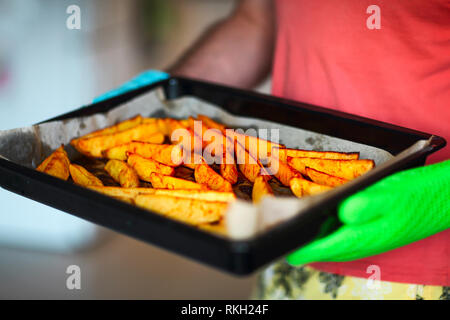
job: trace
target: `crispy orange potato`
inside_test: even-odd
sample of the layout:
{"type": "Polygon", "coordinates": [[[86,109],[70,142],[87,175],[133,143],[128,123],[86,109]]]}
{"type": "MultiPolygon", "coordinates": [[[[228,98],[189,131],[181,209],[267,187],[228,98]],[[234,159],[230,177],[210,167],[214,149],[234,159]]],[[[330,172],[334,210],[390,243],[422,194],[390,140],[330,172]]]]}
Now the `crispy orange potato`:
{"type": "Polygon", "coordinates": [[[160,132],[166,136],[169,136],[169,129],[167,121],[167,119],[156,119],[156,123],[158,127],[159,131],[160,132]]]}
{"type": "Polygon", "coordinates": [[[288,157],[288,164],[302,173],[306,175],[306,166],[311,168],[337,177],[342,178],[349,180],[353,179],[365,173],[370,170],[374,167],[374,160],[338,160],[328,159],[306,158],[294,158],[288,157]]]}
{"type": "Polygon", "coordinates": [[[127,188],[119,187],[99,186],[89,186],[90,189],[103,194],[106,195],[113,197],[134,198],[138,195],[140,194],[144,194],[148,193],[153,194],[155,190],[156,189],[150,188],[127,188]]]}
{"type": "Polygon", "coordinates": [[[206,185],[213,190],[225,192],[232,192],[232,187],[230,182],[229,182],[220,175],[215,172],[212,168],[210,168],[208,164],[204,163],[197,165],[195,169],[195,179],[198,183],[206,185]]]}
{"type": "Polygon", "coordinates": [[[164,195],[181,198],[186,198],[193,199],[210,201],[229,202],[236,200],[236,196],[231,192],[221,192],[209,190],[195,190],[173,189],[165,189],[143,188],[132,188],[110,187],[90,187],[91,189],[100,193],[114,197],[133,198],[140,194],[147,194],[164,195]]]}
{"type": "Polygon", "coordinates": [[[70,162],[68,158],[67,154],[63,146],[61,146],[41,163],[36,170],[50,175],[63,180],[67,180],[70,174],[69,169],[70,162]]]}
{"type": "Polygon", "coordinates": [[[99,179],[83,167],[79,165],[74,164],[70,164],[69,168],[71,177],[76,184],[84,187],[95,186],[103,186],[103,184],[100,179],[99,179]]]}
{"type": "Polygon", "coordinates": [[[220,172],[221,176],[225,179],[231,184],[233,185],[237,183],[238,179],[238,172],[237,168],[235,164],[229,164],[223,163],[221,164],[220,165],[220,172]]]}
{"type": "Polygon", "coordinates": [[[154,118],[143,117],[142,119],[142,123],[146,124],[150,123],[154,123],[158,121],[160,119],[154,118]]]}
{"type": "Polygon", "coordinates": [[[199,119],[203,124],[203,131],[210,129],[214,129],[218,131],[216,131],[213,140],[209,137],[203,136],[203,140],[207,142],[203,144],[205,145],[211,150],[211,155],[216,155],[216,150],[220,150],[222,156],[220,166],[220,175],[233,185],[238,182],[238,170],[234,161],[234,152],[233,150],[229,150],[230,146],[232,148],[234,144],[232,138],[226,138],[220,130],[219,131],[220,126],[212,120],[204,116],[200,115],[199,119]],[[227,140],[230,143],[227,147],[227,140]],[[209,126],[208,123],[212,125],[213,127],[209,126]]]}
{"type": "Polygon", "coordinates": [[[147,137],[141,138],[134,141],[143,142],[144,142],[156,144],[161,144],[164,142],[165,138],[164,134],[160,132],[159,132],[147,137]]]}
{"type": "Polygon", "coordinates": [[[234,131],[232,132],[227,132],[227,135],[233,138],[235,142],[240,144],[251,154],[258,159],[264,159],[269,157],[272,152],[272,148],[277,148],[277,150],[285,148],[285,146],[277,143],[252,136],[243,134],[234,131]]]}
{"type": "Polygon", "coordinates": [[[173,189],[196,190],[208,190],[208,186],[191,181],[179,178],[172,177],[161,174],[156,173],[152,173],[149,180],[152,184],[153,188],[160,189],[173,189]]]}
{"type": "Polygon", "coordinates": [[[274,156],[273,156],[269,159],[271,159],[271,167],[273,167],[273,169],[279,169],[273,173],[276,178],[284,185],[289,187],[290,185],[290,180],[295,177],[297,177],[302,178],[301,173],[283,161],[274,156]]]}
{"type": "Polygon", "coordinates": [[[184,123],[179,120],[178,120],[171,118],[167,118],[163,121],[165,121],[165,127],[168,129],[166,129],[169,136],[170,137],[175,130],[178,129],[186,129],[187,127],[184,123]]]}
{"type": "Polygon", "coordinates": [[[159,131],[158,126],[154,123],[147,124],[141,124],[135,127],[116,133],[110,134],[91,137],[92,138],[81,139],[77,141],[72,141],[71,144],[81,153],[87,156],[98,158],[102,157],[102,152],[106,150],[129,142],[135,140],[145,139],[153,135],[159,131]]]}
{"type": "Polygon", "coordinates": [[[135,154],[129,154],[128,157],[127,163],[135,170],[138,175],[140,179],[151,182],[151,173],[158,173],[169,176],[174,174],[174,168],[167,166],[156,161],[152,159],[145,158],[135,154]]]}
{"type": "Polygon", "coordinates": [[[149,158],[157,161],[163,164],[174,167],[178,166],[182,163],[183,151],[180,146],[176,145],[156,144],[141,142],[134,141],[129,143],[118,146],[104,151],[104,157],[109,159],[126,160],[127,158],[127,153],[140,155],[145,158],[149,158]]]}
{"type": "MultiPolygon", "coordinates": [[[[191,159],[183,159],[183,166],[189,168],[193,170],[195,170],[197,163],[195,163],[195,153],[191,153],[190,158],[191,159]]],[[[198,155],[200,159],[203,156],[199,155],[198,155]]]]}
{"type": "Polygon", "coordinates": [[[318,171],[314,169],[307,167],[306,168],[306,173],[309,178],[314,182],[318,184],[325,185],[332,187],[336,187],[348,182],[348,180],[330,175],[326,173],[318,171]]]}
{"type": "Polygon", "coordinates": [[[204,149],[209,143],[205,138],[204,140],[204,135],[209,128],[201,121],[199,121],[193,118],[194,117],[190,117],[186,120],[188,121],[188,126],[191,132],[195,135],[195,139],[202,145],[202,149],[204,149]],[[195,123],[199,123],[200,124],[199,128],[195,128],[195,123]]]}
{"type": "MultiPolygon", "coordinates": [[[[258,160],[249,153],[243,146],[238,143],[236,143],[235,149],[236,151],[237,163],[240,170],[243,174],[250,182],[254,182],[256,178],[264,172],[266,172],[258,160]]],[[[270,180],[270,176],[271,175],[267,174],[263,176],[266,180],[270,180]]]]}
{"type": "Polygon", "coordinates": [[[359,152],[345,153],[341,152],[321,151],[314,151],[295,149],[289,149],[283,148],[285,149],[279,149],[277,150],[279,154],[278,157],[283,161],[287,161],[287,157],[313,158],[324,159],[334,159],[351,160],[355,160],[359,159],[359,152]]]}
{"type": "Polygon", "coordinates": [[[252,199],[255,204],[259,203],[264,197],[269,196],[273,196],[274,194],[272,189],[268,182],[265,180],[263,176],[258,176],[255,181],[252,192],[252,199]]]}
{"type": "Polygon", "coordinates": [[[306,180],[302,178],[293,178],[290,182],[290,186],[291,190],[294,194],[296,196],[300,198],[304,196],[313,195],[321,193],[332,189],[332,188],[328,186],[322,185],[306,180]]]}
{"type": "Polygon", "coordinates": [[[135,170],[126,163],[122,161],[118,160],[109,160],[104,169],[109,173],[111,177],[123,187],[126,188],[138,188],[140,184],[138,175],[135,170]]]}
{"type": "Polygon", "coordinates": [[[225,213],[228,204],[224,202],[217,202],[173,197],[165,195],[150,195],[138,195],[135,200],[136,205],[145,209],[159,213],[163,215],[189,224],[196,225],[204,223],[211,223],[219,221],[225,213]]]}
{"type": "Polygon", "coordinates": [[[207,127],[217,129],[221,131],[224,131],[226,128],[226,126],[219,123],[213,120],[205,115],[198,115],[197,118],[204,123],[207,127]]]}
{"type": "Polygon", "coordinates": [[[169,136],[172,143],[179,145],[183,147],[183,149],[188,150],[192,152],[196,151],[195,148],[197,148],[197,151],[201,151],[202,145],[201,137],[195,134],[193,130],[189,128],[189,123],[184,123],[181,121],[168,118],[167,121],[169,136]]]}
{"type": "Polygon", "coordinates": [[[139,115],[131,119],[123,121],[113,126],[98,130],[83,136],[79,138],[74,140],[75,141],[94,137],[103,135],[107,135],[116,133],[127,130],[133,128],[137,126],[143,122],[143,117],[139,115]]]}

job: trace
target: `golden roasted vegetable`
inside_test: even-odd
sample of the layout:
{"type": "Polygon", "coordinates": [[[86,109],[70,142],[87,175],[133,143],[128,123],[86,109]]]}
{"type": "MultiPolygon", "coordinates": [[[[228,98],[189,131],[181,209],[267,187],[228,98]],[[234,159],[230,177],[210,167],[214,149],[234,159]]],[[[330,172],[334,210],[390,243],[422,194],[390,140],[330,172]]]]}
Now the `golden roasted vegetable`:
{"type": "Polygon", "coordinates": [[[125,144],[109,149],[104,152],[104,156],[109,159],[126,160],[127,158],[127,153],[140,155],[142,157],[152,159],[157,161],[163,164],[174,167],[178,166],[182,163],[183,151],[181,147],[177,145],[169,145],[155,144],[143,142],[135,142],[137,141],[125,144]]]}
{"type": "Polygon", "coordinates": [[[234,141],[230,138],[226,138],[220,130],[219,131],[220,126],[210,119],[205,116],[199,116],[200,121],[204,122],[203,129],[209,130],[214,129],[214,131],[208,131],[209,134],[203,136],[203,140],[207,142],[205,151],[207,150],[214,157],[218,151],[221,158],[220,163],[220,175],[233,185],[238,182],[238,170],[234,160],[234,141]],[[202,120],[201,118],[205,119],[206,121],[202,120]],[[207,125],[211,124],[212,126],[207,125]]]}
{"type": "Polygon", "coordinates": [[[154,134],[149,136],[150,137],[145,137],[137,139],[134,141],[143,142],[144,142],[156,144],[161,144],[164,142],[165,138],[164,134],[160,132],[158,132],[154,134]]]}
{"type": "Polygon", "coordinates": [[[273,196],[274,194],[272,189],[268,182],[262,177],[264,176],[258,176],[255,180],[255,182],[253,186],[252,195],[252,199],[255,204],[259,203],[263,198],[269,196],[273,196]]]}
{"type": "Polygon", "coordinates": [[[331,187],[323,185],[318,184],[304,179],[302,178],[293,178],[290,182],[291,191],[299,198],[305,196],[318,194],[326,191],[331,190],[331,187]]]}
{"type": "Polygon", "coordinates": [[[195,190],[208,190],[208,186],[191,181],[179,178],[171,177],[156,173],[152,173],[149,180],[152,184],[153,188],[162,189],[174,189],[195,190]]]}
{"type": "Polygon", "coordinates": [[[95,186],[103,186],[103,184],[100,179],[99,179],[83,167],[79,165],[74,164],[70,164],[70,174],[73,180],[76,184],[84,187],[95,186]]]}
{"type": "MultiPolygon", "coordinates": [[[[195,168],[197,164],[195,162],[195,153],[191,153],[190,158],[191,159],[183,159],[183,166],[193,170],[195,170],[195,168]]],[[[202,155],[198,154],[197,156],[200,160],[202,157],[202,155]]]]}
{"type": "Polygon", "coordinates": [[[328,159],[355,160],[359,159],[359,152],[345,153],[341,152],[321,151],[311,151],[307,150],[293,149],[282,148],[277,150],[278,152],[278,157],[283,161],[287,161],[287,157],[313,158],[324,159],[328,159]]]}
{"type": "Polygon", "coordinates": [[[288,164],[302,173],[306,175],[306,166],[311,168],[331,175],[349,180],[353,179],[365,173],[370,170],[374,167],[374,160],[336,160],[328,159],[306,158],[294,158],[288,157],[288,164]]]}
{"type": "Polygon", "coordinates": [[[229,182],[220,175],[215,172],[212,168],[210,168],[208,164],[204,163],[197,165],[195,169],[195,179],[198,183],[206,185],[213,190],[225,192],[232,192],[232,187],[230,182],[229,182]]]}
{"type": "Polygon", "coordinates": [[[221,176],[225,179],[231,184],[233,185],[237,183],[238,179],[238,172],[237,168],[235,164],[229,164],[223,163],[221,164],[220,165],[220,172],[221,176]]]}
{"type": "Polygon", "coordinates": [[[286,146],[277,143],[252,136],[239,133],[240,132],[233,131],[231,132],[227,132],[227,136],[233,138],[235,142],[241,145],[256,159],[265,159],[271,156],[272,152],[272,148],[277,148],[278,151],[286,146]]]}
{"type": "Polygon", "coordinates": [[[118,160],[109,160],[104,169],[109,173],[111,177],[123,187],[126,188],[136,188],[140,186],[139,178],[135,170],[126,163],[122,161],[118,160]]]}
{"type": "Polygon", "coordinates": [[[47,158],[38,166],[36,170],[50,175],[63,180],[67,180],[70,176],[69,169],[70,162],[68,158],[67,154],[63,146],[61,146],[47,158]]]}
{"type": "Polygon", "coordinates": [[[281,160],[274,156],[273,156],[269,159],[271,159],[271,169],[275,170],[276,171],[272,173],[282,184],[289,187],[290,185],[290,180],[295,177],[299,177],[302,178],[300,172],[293,168],[285,162],[281,160]]]}
{"type": "Polygon", "coordinates": [[[188,126],[191,132],[193,132],[197,141],[202,148],[203,149],[209,144],[208,139],[205,138],[204,135],[206,133],[209,128],[201,121],[199,121],[193,118],[194,117],[189,117],[188,120],[188,126]]]}
{"type": "Polygon", "coordinates": [[[224,202],[216,202],[183,198],[174,197],[165,195],[139,195],[135,198],[135,202],[139,207],[159,213],[163,215],[189,224],[196,225],[204,223],[211,223],[219,221],[225,213],[228,204],[224,202]]]}
{"type": "Polygon", "coordinates": [[[140,194],[148,194],[163,195],[175,197],[210,201],[227,202],[236,201],[236,196],[231,192],[221,192],[209,190],[195,190],[173,189],[165,189],[143,188],[132,188],[110,187],[89,187],[93,190],[103,194],[118,198],[134,198],[140,194]]]}
{"type": "Polygon", "coordinates": [[[111,134],[96,136],[84,139],[78,139],[71,142],[72,145],[81,153],[87,156],[98,158],[102,157],[102,152],[108,149],[127,143],[131,141],[149,138],[156,133],[158,133],[158,127],[156,123],[150,123],[146,124],[141,124],[130,129],[111,134]]]}
{"type": "Polygon", "coordinates": [[[140,194],[144,194],[148,193],[153,194],[155,190],[156,189],[150,188],[125,188],[121,187],[99,186],[90,186],[89,188],[97,192],[113,197],[134,198],[138,195],[140,194]]]}
{"type": "Polygon", "coordinates": [[[86,139],[98,136],[114,134],[123,131],[133,128],[139,125],[143,122],[143,117],[139,115],[131,119],[123,121],[113,126],[98,130],[83,136],[77,139],[74,139],[73,142],[76,142],[83,139],[86,139]]]}
{"type": "Polygon", "coordinates": [[[160,132],[165,136],[169,136],[169,128],[167,124],[167,119],[156,119],[156,123],[158,127],[159,131],[160,132]]]}
{"type": "Polygon", "coordinates": [[[348,182],[348,180],[330,175],[326,173],[318,171],[314,169],[307,167],[306,168],[306,173],[309,178],[314,182],[318,184],[325,185],[332,187],[336,187],[348,182]]]}
{"type": "Polygon", "coordinates": [[[240,170],[243,174],[250,182],[254,182],[256,178],[264,173],[267,174],[263,175],[264,179],[269,180],[270,176],[263,167],[259,161],[246,150],[243,146],[236,142],[235,150],[236,150],[237,163],[240,170]]]}
{"type": "Polygon", "coordinates": [[[177,121],[175,124],[170,125],[170,127],[175,129],[170,129],[170,139],[173,144],[180,145],[183,149],[187,151],[196,152],[196,151],[200,152],[202,148],[202,141],[201,137],[195,134],[189,127],[185,127],[177,121]]]}
{"type": "Polygon", "coordinates": [[[213,120],[205,115],[198,115],[197,118],[201,121],[209,128],[211,128],[219,130],[223,132],[226,128],[226,126],[219,123],[213,120]]]}
{"type": "Polygon", "coordinates": [[[145,158],[135,154],[129,154],[128,157],[127,163],[135,170],[138,175],[140,179],[151,182],[151,173],[158,173],[169,176],[174,174],[174,168],[167,166],[156,161],[151,159],[145,158]]]}

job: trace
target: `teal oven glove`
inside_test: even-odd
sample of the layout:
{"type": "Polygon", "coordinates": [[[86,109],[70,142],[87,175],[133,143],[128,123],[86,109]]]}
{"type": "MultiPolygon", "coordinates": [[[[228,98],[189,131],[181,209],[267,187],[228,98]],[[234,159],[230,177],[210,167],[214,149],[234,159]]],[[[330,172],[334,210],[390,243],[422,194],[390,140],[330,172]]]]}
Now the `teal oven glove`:
{"type": "Polygon", "coordinates": [[[400,172],[386,178],[343,201],[338,208],[338,215],[343,225],[333,233],[304,246],[287,257],[287,261],[293,265],[300,265],[315,262],[333,262],[350,261],[382,253],[417,241],[450,228],[450,159],[441,163],[400,172]]]}
{"type": "Polygon", "coordinates": [[[129,81],[124,84],[120,87],[102,95],[94,99],[94,103],[96,103],[119,95],[150,84],[170,78],[169,74],[165,73],[161,71],[153,70],[149,70],[142,73],[136,77],[129,81]]]}

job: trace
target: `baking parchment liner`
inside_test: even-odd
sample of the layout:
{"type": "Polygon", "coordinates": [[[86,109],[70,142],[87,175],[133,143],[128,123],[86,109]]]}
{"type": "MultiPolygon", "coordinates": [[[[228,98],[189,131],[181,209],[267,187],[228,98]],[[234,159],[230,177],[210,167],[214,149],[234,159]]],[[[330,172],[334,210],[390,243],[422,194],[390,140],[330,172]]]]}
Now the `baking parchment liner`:
{"type": "MultiPolygon", "coordinates": [[[[342,139],[259,119],[235,116],[214,105],[193,97],[188,96],[166,101],[162,88],[158,87],[150,92],[121,105],[106,113],[102,113],[89,116],[45,123],[17,129],[0,131],[0,157],[30,168],[35,168],[61,144],[65,145],[70,158],[75,157],[77,152],[68,144],[71,140],[96,130],[110,126],[139,114],[148,117],[170,117],[180,119],[201,114],[206,115],[234,128],[243,128],[266,129],[270,133],[270,129],[278,129],[279,142],[290,148],[296,148],[321,151],[326,150],[345,152],[360,152],[360,159],[373,159],[378,167],[387,162],[396,161],[401,155],[394,157],[387,151],[370,146],[342,139]]],[[[239,239],[251,237],[273,225],[290,218],[318,201],[323,201],[327,195],[322,196],[309,197],[304,199],[288,198],[267,199],[258,207],[243,201],[238,201],[230,206],[227,216],[228,235],[233,238],[239,239]]],[[[421,148],[426,141],[422,141],[422,145],[416,144],[403,153],[409,154],[421,148]]]]}

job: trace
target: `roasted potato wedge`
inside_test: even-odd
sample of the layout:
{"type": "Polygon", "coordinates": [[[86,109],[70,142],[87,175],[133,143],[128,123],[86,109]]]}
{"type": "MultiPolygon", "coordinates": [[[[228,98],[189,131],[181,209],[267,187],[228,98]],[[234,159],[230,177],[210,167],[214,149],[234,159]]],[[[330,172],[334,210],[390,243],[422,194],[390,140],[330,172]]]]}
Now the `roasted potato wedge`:
{"type": "MultiPolygon", "coordinates": [[[[195,168],[197,164],[195,162],[195,153],[191,153],[190,158],[191,159],[183,159],[183,166],[193,170],[195,170],[195,168]]],[[[200,158],[201,160],[202,155],[197,155],[199,159],[200,158]]]]}
{"type": "Polygon", "coordinates": [[[109,159],[126,160],[127,158],[127,153],[140,155],[141,157],[148,158],[155,160],[165,165],[174,167],[178,166],[182,163],[183,159],[183,151],[181,147],[177,145],[155,144],[143,142],[138,142],[136,141],[125,144],[109,149],[104,152],[104,156],[109,159]]]}
{"type": "Polygon", "coordinates": [[[306,158],[294,158],[288,157],[288,164],[302,173],[302,174],[307,175],[306,171],[306,167],[307,167],[341,178],[349,180],[353,179],[365,173],[370,170],[374,167],[374,160],[336,160],[328,159],[306,158]]]}
{"type": "Polygon", "coordinates": [[[209,190],[194,190],[172,189],[137,188],[106,187],[90,187],[91,189],[100,193],[114,197],[133,198],[140,194],[146,194],[165,195],[174,197],[183,198],[202,200],[210,201],[227,202],[236,201],[236,196],[231,192],[221,192],[209,190]]]}
{"type": "Polygon", "coordinates": [[[135,198],[135,202],[139,207],[159,213],[163,215],[189,224],[196,225],[204,223],[211,223],[219,221],[225,213],[227,206],[227,202],[216,202],[192,199],[174,197],[165,195],[139,195],[135,198]]]}
{"type": "Polygon", "coordinates": [[[323,185],[320,185],[316,183],[306,180],[302,178],[293,178],[290,182],[290,187],[295,196],[300,197],[298,198],[305,196],[318,194],[332,189],[331,187],[323,185]]]}
{"type": "Polygon", "coordinates": [[[184,150],[194,152],[200,152],[202,149],[202,140],[200,136],[194,134],[193,130],[184,127],[180,125],[181,126],[171,131],[170,138],[172,143],[181,146],[184,150]]]}
{"type": "Polygon", "coordinates": [[[120,160],[109,160],[104,169],[108,172],[110,176],[124,188],[138,188],[140,184],[138,175],[135,170],[126,163],[120,160]]]}
{"type": "Polygon", "coordinates": [[[306,168],[306,173],[309,178],[314,182],[318,184],[324,185],[332,187],[336,187],[346,183],[349,180],[330,175],[326,173],[318,171],[314,169],[307,167],[306,168]]]}
{"type": "Polygon", "coordinates": [[[221,176],[225,179],[231,184],[233,185],[237,183],[238,179],[238,170],[235,164],[229,164],[224,163],[220,164],[220,172],[221,176]]]}
{"type": "Polygon", "coordinates": [[[204,124],[205,125],[210,128],[217,129],[223,132],[226,128],[226,126],[219,123],[213,120],[207,116],[205,115],[199,115],[198,114],[197,119],[203,122],[204,124]]]}
{"type": "Polygon", "coordinates": [[[321,151],[314,151],[295,149],[281,148],[277,150],[278,152],[278,157],[283,161],[287,161],[287,157],[313,158],[324,159],[359,160],[359,152],[345,153],[341,152],[321,151]]]}
{"type": "Polygon", "coordinates": [[[208,186],[191,181],[179,178],[171,177],[156,173],[152,173],[149,180],[152,184],[153,188],[160,189],[173,189],[196,190],[208,190],[208,186]]]}
{"type": "MultiPolygon", "coordinates": [[[[204,141],[208,141],[206,142],[207,148],[211,151],[211,155],[216,155],[216,150],[220,150],[221,155],[222,155],[220,163],[220,175],[233,185],[237,183],[238,179],[238,170],[236,165],[234,161],[234,141],[230,138],[226,138],[219,129],[219,126],[212,122],[215,122],[206,117],[206,118],[210,120],[205,121],[201,120],[205,124],[203,130],[208,129],[214,129],[217,131],[213,134],[214,138],[213,140],[212,137],[204,137],[204,141]],[[211,123],[215,127],[210,127],[207,123],[211,123]],[[227,147],[227,141],[229,145],[227,147]]],[[[200,117],[204,117],[206,116],[198,116],[200,117]]]]}
{"type": "Polygon", "coordinates": [[[148,193],[153,194],[156,189],[150,188],[126,188],[120,187],[100,186],[90,186],[89,188],[97,192],[113,197],[134,198],[138,195],[140,194],[144,194],[148,193]]]}
{"type": "Polygon", "coordinates": [[[96,136],[84,139],[79,139],[71,142],[72,145],[81,153],[89,157],[100,158],[102,157],[102,152],[108,149],[133,141],[147,138],[159,132],[158,126],[154,123],[150,123],[148,124],[141,124],[135,127],[116,133],[104,135],[96,136]]]}
{"type": "Polygon", "coordinates": [[[135,127],[139,125],[143,122],[143,117],[139,115],[135,117],[134,118],[123,121],[115,125],[102,129],[93,132],[76,139],[73,140],[73,144],[80,140],[95,137],[97,136],[108,135],[116,133],[130,129],[135,127]]]}
{"type": "Polygon", "coordinates": [[[145,137],[135,140],[139,142],[144,142],[156,144],[161,144],[164,142],[165,138],[164,134],[160,132],[159,132],[147,137],[145,137]]]}
{"type": "Polygon", "coordinates": [[[270,159],[271,163],[271,167],[275,170],[276,170],[273,174],[282,184],[289,187],[290,185],[290,180],[295,177],[299,177],[302,178],[301,173],[283,161],[274,156],[273,155],[270,159]]]}
{"type": "Polygon", "coordinates": [[[231,132],[227,132],[227,135],[233,139],[234,139],[235,143],[239,143],[241,145],[251,154],[257,159],[265,159],[271,156],[272,152],[272,148],[276,148],[279,150],[286,147],[285,146],[277,143],[252,136],[239,133],[240,132],[233,131],[231,132]]]}
{"type": "Polygon", "coordinates": [[[94,175],[88,171],[83,167],[79,165],[74,164],[70,164],[69,168],[71,177],[76,184],[84,187],[97,186],[103,186],[103,184],[100,179],[99,179],[94,175]]]}
{"type": "Polygon", "coordinates": [[[128,158],[127,162],[136,172],[141,180],[147,181],[151,182],[151,173],[158,173],[169,176],[174,174],[174,168],[167,166],[156,161],[155,160],[142,157],[136,154],[128,154],[128,158]]]}
{"type": "Polygon", "coordinates": [[[255,182],[253,186],[252,195],[252,199],[255,204],[259,203],[263,198],[269,196],[273,196],[274,194],[272,189],[268,182],[265,180],[263,176],[258,176],[255,180],[255,182]]]}
{"type": "Polygon", "coordinates": [[[41,163],[36,170],[50,175],[63,180],[67,180],[70,174],[69,170],[70,162],[68,158],[67,154],[63,146],[61,146],[41,163]]]}
{"type": "MultiPolygon", "coordinates": [[[[243,174],[250,182],[254,182],[257,177],[262,174],[265,170],[257,159],[250,154],[243,146],[238,143],[236,143],[235,149],[236,151],[237,163],[240,170],[243,174]]],[[[266,180],[270,179],[270,175],[268,174],[264,175],[264,177],[266,180]]]]}
{"type": "Polygon", "coordinates": [[[195,169],[195,179],[198,183],[206,185],[213,190],[225,192],[232,192],[232,186],[230,182],[225,179],[211,168],[206,163],[202,163],[197,165],[195,169]]]}

